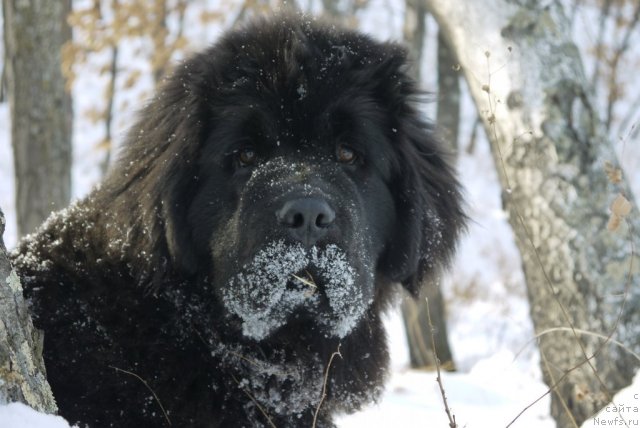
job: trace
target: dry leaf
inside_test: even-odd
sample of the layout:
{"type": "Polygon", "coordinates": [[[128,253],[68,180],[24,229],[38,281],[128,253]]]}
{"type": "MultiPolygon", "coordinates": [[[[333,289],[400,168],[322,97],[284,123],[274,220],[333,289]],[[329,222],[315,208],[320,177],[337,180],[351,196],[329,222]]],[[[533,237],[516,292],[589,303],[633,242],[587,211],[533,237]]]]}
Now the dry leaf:
{"type": "Polygon", "coordinates": [[[632,204],[622,194],[618,194],[612,203],[610,208],[612,213],[618,216],[623,218],[630,213],[632,208],[632,204]]]}
{"type": "Polygon", "coordinates": [[[631,211],[632,205],[623,194],[618,194],[610,206],[611,214],[606,228],[610,231],[614,231],[618,229],[622,221],[631,211]]]}
{"type": "Polygon", "coordinates": [[[313,278],[309,272],[306,272],[308,278],[304,278],[294,274],[292,274],[293,277],[304,285],[310,288],[307,289],[304,296],[309,297],[313,295],[317,289],[317,286],[313,278]]]}
{"type": "Polygon", "coordinates": [[[620,183],[622,180],[622,173],[621,169],[616,167],[612,164],[610,162],[606,161],[604,165],[604,169],[606,174],[608,178],[611,183],[616,184],[620,183]]]}
{"type": "Polygon", "coordinates": [[[129,89],[133,87],[138,81],[140,78],[142,74],[140,70],[132,70],[127,77],[123,85],[123,89],[129,89]]]}
{"type": "Polygon", "coordinates": [[[617,230],[621,223],[622,218],[620,216],[613,214],[610,215],[607,226],[607,230],[612,231],[613,231],[617,230]]]}
{"type": "Polygon", "coordinates": [[[112,145],[111,140],[104,138],[100,143],[96,144],[95,149],[101,151],[106,150],[110,150],[111,146],[112,145]]]}

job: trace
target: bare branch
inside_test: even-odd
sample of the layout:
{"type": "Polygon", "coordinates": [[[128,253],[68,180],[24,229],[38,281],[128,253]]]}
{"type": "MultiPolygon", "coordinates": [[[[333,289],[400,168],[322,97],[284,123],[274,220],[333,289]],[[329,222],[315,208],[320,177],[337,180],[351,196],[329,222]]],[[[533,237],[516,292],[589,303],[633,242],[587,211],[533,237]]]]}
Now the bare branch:
{"type": "Polygon", "coordinates": [[[109,367],[121,373],[130,375],[134,377],[144,384],[145,387],[151,392],[160,408],[169,426],[173,425],[172,424],[163,406],[155,392],[148,384],[145,380],[135,373],[122,369],[112,366],[109,367]]]}
{"type": "Polygon", "coordinates": [[[425,298],[426,301],[427,315],[431,335],[432,347],[435,363],[436,361],[437,380],[445,409],[445,411],[449,420],[449,428],[457,428],[458,426],[455,419],[455,415],[453,415],[449,407],[441,377],[440,362],[436,352],[435,340],[434,335],[434,328],[432,324],[429,309],[429,303],[428,298],[425,298]]]}
{"type": "Polygon", "coordinates": [[[318,415],[322,405],[326,397],[326,392],[327,388],[329,371],[333,362],[334,358],[337,356],[342,358],[342,354],[340,352],[340,345],[339,343],[336,351],[332,353],[329,360],[325,371],[322,392],[321,398],[319,403],[314,414],[313,422],[312,424],[312,428],[316,428],[318,415]]]}

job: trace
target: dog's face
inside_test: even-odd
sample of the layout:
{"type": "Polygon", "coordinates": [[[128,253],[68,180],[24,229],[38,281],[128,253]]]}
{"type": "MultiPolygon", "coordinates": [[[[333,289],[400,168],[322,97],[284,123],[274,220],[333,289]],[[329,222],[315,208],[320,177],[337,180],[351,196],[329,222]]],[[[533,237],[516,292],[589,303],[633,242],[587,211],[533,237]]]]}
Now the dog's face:
{"type": "MultiPolygon", "coordinates": [[[[236,112],[228,112],[231,119],[215,129],[209,138],[201,167],[203,184],[191,207],[194,236],[209,237],[208,250],[213,260],[213,275],[220,298],[231,315],[241,318],[243,335],[261,340],[288,323],[309,321],[325,335],[343,337],[353,329],[374,300],[377,267],[397,222],[394,199],[390,185],[391,143],[379,138],[373,141],[354,124],[366,122],[371,126],[366,132],[383,135],[384,131],[354,111],[348,118],[344,108],[329,105],[309,124],[305,115],[290,118],[267,100],[257,97],[252,102],[257,113],[240,106],[236,112]],[[212,220],[203,222],[203,215],[212,220]]],[[[318,108],[313,96],[309,95],[309,102],[318,108]]],[[[297,106],[304,109],[304,103],[298,101],[297,106]]]]}
{"type": "MultiPolygon", "coordinates": [[[[285,17],[282,22],[258,23],[246,30],[231,32],[215,46],[183,64],[167,82],[140,125],[145,140],[161,146],[133,145],[123,164],[132,166],[128,176],[146,175],[153,184],[150,191],[158,196],[145,211],[156,229],[160,217],[173,270],[206,278],[207,288],[195,290],[196,301],[213,301],[224,311],[230,325],[251,340],[264,340],[286,326],[301,325],[328,337],[343,338],[356,328],[369,311],[376,316],[392,294],[391,283],[401,283],[415,295],[421,282],[435,275],[451,254],[464,217],[460,209],[458,185],[440,147],[414,107],[415,86],[405,72],[406,54],[398,45],[378,43],[363,35],[285,17]],[[153,157],[147,170],[135,166],[140,157],[153,157]]],[[[151,245],[164,246],[160,238],[151,245]]]]}

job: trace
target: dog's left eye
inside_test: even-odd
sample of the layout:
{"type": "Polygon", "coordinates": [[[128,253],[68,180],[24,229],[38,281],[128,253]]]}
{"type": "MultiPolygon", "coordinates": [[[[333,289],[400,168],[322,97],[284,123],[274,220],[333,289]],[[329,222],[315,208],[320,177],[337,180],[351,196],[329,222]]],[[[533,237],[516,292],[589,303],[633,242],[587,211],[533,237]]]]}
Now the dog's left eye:
{"type": "Polygon", "coordinates": [[[246,148],[239,150],[236,154],[236,158],[238,163],[241,167],[245,167],[250,166],[254,164],[256,160],[256,155],[255,151],[251,148],[246,148]]]}
{"type": "Polygon", "coordinates": [[[343,144],[339,144],[336,149],[336,157],[339,163],[351,164],[355,163],[358,158],[358,156],[355,150],[348,146],[343,144]]]}

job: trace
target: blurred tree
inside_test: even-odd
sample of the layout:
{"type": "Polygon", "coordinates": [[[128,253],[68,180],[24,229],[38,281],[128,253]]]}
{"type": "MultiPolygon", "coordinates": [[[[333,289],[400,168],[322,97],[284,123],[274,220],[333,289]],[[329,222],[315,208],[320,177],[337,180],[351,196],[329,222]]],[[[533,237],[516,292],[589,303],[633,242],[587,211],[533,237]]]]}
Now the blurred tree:
{"type": "MultiPolygon", "coordinates": [[[[76,79],[76,70],[91,63],[99,66],[98,74],[106,76],[107,81],[102,98],[97,97],[95,106],[84,113],[94,122],[104,123],[104,137],[97,143],[97,147],[106,153],[100,167],[104,175],[111,160],[116,110],[124,107],[116,102],[117,95],[134,87],[145,73],[139,68],[141,64],[148,65],[153,83],[157,84],[166,73],[176,55],[183,52],[187,43],[184,34],[185,15],[188,5],[188,0],[93,0],[74,10],[69,16],[69,21],[78,36],[64,46],[63,67],[70,86],[76,79]],[[122,44],[131,44],[134,40],[139,42],[136,56],[147,61],[138,61],[133,64],[120,64],[120,49],[122,44]],[[169,19],[177,24],[172,31],[167,24],[169,19]]],[[[207,13],[206,8],[201,17],[203,24],[220,18],[220,13],[207,13]]]]}
{"type": "MultiPolygon", "coordinates": [[[[589,0],[593,7],[598,9],[599,17],[596,38],[592,46],[589,46],[593,59],[593,70],[590,78],[592,91],[596,100],[600,100],[605,112],[603,119],[605,128],[614,139],[623,134],[630,125],[631,120],[635,119],[640,109],[640,97],[636,96],[627,97],[626,88],[636,79],[637,55],[633,56],[634,36],[638,37],[640,25],[640,0],[589,0]],[[624,106],[624,112],[620,111],[620,117],[616,117],[617,108],[626,97],[633,104],[624,106]]],[[[574,0],[574,10],[580,10],[578,2],[574,0]]]]}
{"type": "Polygon", "coordinates": [[[640,245],[635,231],[640,230],[640,218],[631,215],[631,193],[618,167],[614,151],[590,99],[590,90],[577,49],[569,37],[570,25],[559,2],[515,2],[510,0],[474,1],[426,0],[445,37],[456,53],[487,133],[503,189],[503,202],[516,236],[523,263],[533,320],[539,343],[544,379],[552,391],[552,413],[559,427],[576,427],[611,399],[611,395],[630,382],[640,363],[629,351],[640,353],[640,285],[637,275],[638,257],[634,250],[640,245]],[[614,334],[629,350],[614,346],[610,340],[614,334]]]}
{"type": "MultiPolygon", "coordinates": [[[[443,368],[450,370],[455,370],[452,353],[448,340],[445,306],[440,281],[423,285],[421,298],[416,301],[407,297],[402,301],[402,313],[409,349],[411,368],[434,368],[436,364],[431,338],[432,333],[435,345],[435,354],[443,368]],[[431,330],[428,315],[430,315],[431,323],[433,330],[431,330]]],[[[408,49],[412,64],[411,73],[416,82],[420,82],[423,48],[426,31],[426,7],[423,0],[406,0],[403,36],[408,49]]],[[[456,143],[451,139],[453,132],[457,133],[458,120],[459,96],[452,89],[457,81],[457,76],[451,76],[451,67],[448,56],[443,53],[438,58],[445,63],[439,66],[438,81],[440,92],[438,99],[438,119],[443,119],[443,123],[438,122],[438,127],[444,130],[450,129],[449,135],[443,136],[454,145],[456,143]]],[[[439,43],[439,53],[445,50],[439,43]]]]}
{"type": "Polygon", "coordinates": [[[7,73],[7,88],[11,114],[11,129],[16,181],[16,204],[19,236],[31,232],[47,218],[51,211],[65,207],[69,203],[71,194],[72,130],[72,110],[70,94],[66,91],[61,65],[61,47],[71,38],[71,31],[66,19],[71,9],[71,0],[50,1],[46,0],[23,1],[19,0],[3,0],[5,53],[7,73]]]}

